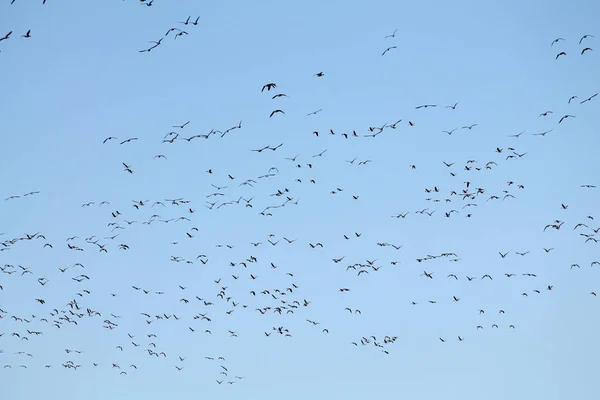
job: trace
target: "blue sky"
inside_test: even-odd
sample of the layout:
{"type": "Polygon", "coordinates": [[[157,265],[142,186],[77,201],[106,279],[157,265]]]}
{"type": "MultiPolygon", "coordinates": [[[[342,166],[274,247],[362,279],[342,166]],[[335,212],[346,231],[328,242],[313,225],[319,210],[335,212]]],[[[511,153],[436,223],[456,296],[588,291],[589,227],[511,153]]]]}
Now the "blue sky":
{"type": "Polygon", "coordinates": [[[596,343],[600,286],[599,220],[600,189],[580,185],[600,185],[597,157],[600,96],[580,104],[599,91],[597,38],[581,36],[595,34],[600,6],[594,1],[422,2],[235,2],[153,1],[151,8],[132,0],[101,2],[4,0],[0,5],[0,38],[13,31],[0,45],[0,132],[0,251],[0,382],[6,399],[28,399],[50,394],[68,399],[145,398],[216,396],[223,398],[396,398],[408,396],[429,399],[581,398],[599,391],[595,378],[596,343]],[[163,37],[160,45],[148,53],[142,51],[163,37]],[[266,83],[277,83],[274,89],[261,91],[266,83]]]}

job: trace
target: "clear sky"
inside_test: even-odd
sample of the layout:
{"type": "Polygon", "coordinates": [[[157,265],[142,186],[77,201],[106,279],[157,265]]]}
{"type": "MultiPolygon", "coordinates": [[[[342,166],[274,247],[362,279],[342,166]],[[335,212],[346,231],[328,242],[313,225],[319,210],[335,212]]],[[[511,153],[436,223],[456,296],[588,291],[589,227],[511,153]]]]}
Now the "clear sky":
{"type": "Polygon", "coordinates": [[[198,399],[412,398],[427,399],[587,398],[600,392],[597,375],[600,296],[600,237],[600,135],[600,57],[597,1],[285,1],[153,1],[151,8],[139,1],[1,0],[0,21],[0,40],[0,267],[0,398],[9,400],[47,397],[67,399],[198,399]]]}

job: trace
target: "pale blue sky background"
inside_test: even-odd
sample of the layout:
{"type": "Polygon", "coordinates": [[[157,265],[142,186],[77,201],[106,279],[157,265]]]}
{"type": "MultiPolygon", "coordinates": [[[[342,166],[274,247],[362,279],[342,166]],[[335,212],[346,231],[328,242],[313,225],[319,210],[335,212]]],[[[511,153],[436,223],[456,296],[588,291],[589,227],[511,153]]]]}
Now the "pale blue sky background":
{"type": "Polygon", "coordinates": [[[0,316],[0,368],[1,398],[30,399],[42,396],[95,399],[216,397],[226,399],[383,398],[456,399],[585,398],[600,392],[596,377],[598,317],[600,285],[600,249],[594,229],[600,228],[600,189],[580,188],[583,184],[599,185],[600,97],[579,103],[600,90],[599,4],[593,1],[315,2],[207,2],[155,0],[151,8],[134,1],[1,1],[0,36],[14,32],[0,43],[0,197],[0,266],[0,316]],[[189,16],[199,25],[184,27],[188,34],[174,40],[171,33],[152,52],[138,53],[189,16]],[[77,318],[68,313],[72,299],[103,316],[77,318]],[[368,260],[380,269],[359,275],[346,266],[368,260]],[[272,312],[283,301],[311,302],[282,315],[272,312]],[[382,349],[359,341],[373,334],[381,344],[385,335],[398,337],[382,349]],[[78,321],[52,327],[54,308],[78,321]],[[242,120],[241,129],[186,141],[181,138],[234,127],[242,120]],[[293,203],[258,214],[267,206],[283,204],[286,196],[270,196],[285,187],[293,203]],[[473,201],[457,195],[469,181],[469,191],[484,189],[473,201]],[[368,128],[401,121],[372,139],[368,128]],[[172,144],[161,142],[171,130],[181,134],[172,144]],[[260,291],[294,290],[276,299],[260,291]],[[432,259],[418,263],[417,259],[452,252],[458,256],[432,259]],[[543,228],[555,220],[566,221],[560,230],[543,228]],[[9,241],[39,232],[45,239],[9,241]],[[164,199],[183,198],[191,202],[174,206],[164,199]],[[277,334],[272,327],[288,329],[292,338],[277,334]],[[263,85],[272,81],[278,88],[260,93],[263,85]],[[249,151],[283,143],[276,151],[249,151]],[[75,370],[60,366],[69,361],[82,366],[75,370]],[[242,197],[252,202],[221,206],[242,197]],[[94,236],[107,253],[85,239],[94,236]],[[81,273],[91,278],[78,283],[72,279],[81,273]],[[166,353],[167,357],[148,356],[148,350],[166,353]],[[257,178],[277,167],[275,177],[257,178]],[[436,108],[414,109],[421,104],[438,104],[436,108]],[[216,297],[223,286],[229,301],[216,297]],[[156,320],[163,313],[181,318],[156,320]],[[428,207],[433,216],[414,213],[428,207]],[[205,201],[220,201],[209,211],[205,201]],[[239,265],[253,255],[258,262],[239,265]],[[105,319],[119,325],[109,331],[105,319]],[[174,256],[194,263],[172,262],[174,256]],[[262,316],[256,308],[272,307],[262,316]],[[212,320],[193,319],[201,313],[212,320]],[[207,307],[196,296],[215,304],[207,307]],[[390,216],[409,212],[405,219],[390,216]],[[271,99],[278,92],[290,96],[271,99]]]}

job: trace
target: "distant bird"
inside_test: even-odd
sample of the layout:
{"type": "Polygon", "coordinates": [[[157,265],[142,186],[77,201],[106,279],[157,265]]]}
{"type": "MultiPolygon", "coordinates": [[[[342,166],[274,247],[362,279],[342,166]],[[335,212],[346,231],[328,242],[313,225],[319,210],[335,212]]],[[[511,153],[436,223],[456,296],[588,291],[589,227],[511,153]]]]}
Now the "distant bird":
{"type": "Polygon", "coordinates": [[[432,107],[437,107],[437,105],[427,104],[423,104],[425,105],[416,106],[415,109],[425,108],[432,107]]]}
{"type": "Polygon", "coordinates": [[[393,33],[384,37],[385,38],[395,38],[395,35],[398,30],[397,28],[393,33]]]}
{"type": "Polygon", "coordinates": [[[192,121],[187,121],[187,122],[181,125],[175,126],[171,126],[174,128],[178,128],[182,129],[192,121]]]}
{"type": "Polygon", "coordinates": [[[277,113],[281,113],[284,114],[286,113],[282,110],[278,109],[273,111],[272,111],[270,115],[270,118],[277,113]]]}
{"type": "Polygon", "coordinates": [[[558,37],[560,38],[558,38],[554,40],[553,41],[551,44],[552,47],[553,45],[553,44],[557,43],[562,40],[563,41],[566,39],[562,38],[558,37]]]}
{"type": "Polygon", "coordinates": [[[267,83],[269,84],[265,84],[261,90],[262,93],[266,88],[268,92],[269,91],[272,89],[277,87],[278,86],[274,83],[267,83]]]}
{"type": "Polygon", "coordinates": [[[9,38],[12,33],[12,31],[8,32],[4,37],[0,37],[0,41],[6,40],[9,39],[9,38]]]}
{"type": "Polygon", "coordinates": [[[587,51],[593,51],[593,49],[588,47],[584,48],[581,52],[581,56],[582,55],[587,51]]]}
{"type": "Polygon", "coordinates": [[[383,57],[388,51],[389,51],[393,49],[397,48],[397,46],[392,46],[387,48],[386,48],[382,54],[383,57]]]}
{"type": "Polygon", "coordinates": [[[135,138],[130,138],[125,140],[119,143],[122,144],[120,145],[127,143],[137,140],[139,139],[137,138],[133,137],[135,138]]]}
{"type": "Polygon", "coordinates": [[[556,59],[558,59],[560,56],[565,55],[566,55],[566,52],[561,52],[557,54],[555,58],[556,59]]]}
{"type": "Polygon", "coordinates": [[[585,39],[590,37],[593,38],[595,37],[592,35],[586,34],[580,39],[579,44],[581,44],[581,42],[585,39]]]}
{"type": "Polygon", "coordinates": [[[450,108],[454,110],[458,104],[458,103],[457,101],[454,105],[450,106],[448,105],[444,107],[446,108],[450,108]]]}
{"type": "Polygon", "coordinates": [[[323,72],[319,72],[313,75],[314,76],[319,77],[323,77],[324,75],[324,73],[323,72]]]}
{"type": "MultiPolygon", "coordinates": [[[[31,30],[29,30],[25,33],[27,34],[25,34],[20,37],[29,38],[31,37],[30,32],[31,34],[31,30]]],[[[584,50],[585,52],[585,49],[584,50]]],[[[582,53],[583,55],[583,52],[582,53]]]]}
{"type": "Polygon", "coordinates": [[[559,121],[560,124],[564,119],[571,117],[573,118],[576,116],[570,115],[564,115],[559,121]]]}
{"type": "Polygon", "coordinates": [[[584,100],[579,103],[582,104],[583,104],[587,102],[592,100],[592,99],[598,95],[598,93],[595,93],[595,94],[584,100]]]}

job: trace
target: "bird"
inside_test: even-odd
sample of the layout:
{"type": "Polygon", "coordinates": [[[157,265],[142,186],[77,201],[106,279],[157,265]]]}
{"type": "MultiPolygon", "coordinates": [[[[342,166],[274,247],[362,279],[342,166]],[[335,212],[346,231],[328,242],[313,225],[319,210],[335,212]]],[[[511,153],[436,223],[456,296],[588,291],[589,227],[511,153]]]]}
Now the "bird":
{"type": "Polygon", "coordinates": [[[554,44],[559,42],[560,41],[564,41],[565,39],[560,37],[555,39],[554,39],[551,44],[552,47],[554,44]]]}
{"type": "Polygon", "coordinates": [[[10,36],[12,33],[12,31],[9,31],[4,37],[0,37],[0,42],[4,40],[8,40],[10,36]]]}
{"type": "Polygon", "coordinates": [[[561,56],[566,55],[567,53],[563,51],[564,52],[560,52],[556,55],[555,59],[557,59],[561,56]]]}
{"type": "Polygon", "coordinates": [[[271,118],[271,117],[277,113],[280,113],[285,114],[285,112],[283,110],[277,109],[273,111],[272,111],[269,117],[271,118]]]}
{"type": "Polygon", "coordinates": [[[173,128],[177,128],[182,129],[192,121],[190,121],[188,120],[187,122],[181,125],[173,126],[171,127],[173,128]]]}
{"type": "Polygon", "coordinates": [[[392,46],[387,48],[386,48],[382,54],[381,55],[383,56],[389,51],[393,49],[397,48],[397,46],[392,46]]]}
{"type": "Polygon", "coordinates": [[[583,35],[579,41],[579,44],[581,44],[584,39],[592,37],[590,38],[594,38],[594,36],[589,34],[585,34],[584,37],[583,35]]]}
{"type": "Polygon", "coordinates": [[[396,33],[398,30],[397,28],[393,33],[384,37],[385,38],[395,38],[396,33]]]}
{"type": "Polygon", "coordinates": [[[560,118],[559,123],[560,123],[564,120],[570,117],[574,118],[576,116],[570,115],[564,115],[564,116],[560,118]]]}
{"type": "MultiPolygon", "coordinates": [[[[29,30],[25,33],[27,34],[25,34],[20,37],[26,38],[30,38],[31,36],[31,30],[29,30]]],[[[583,52],[582,53],[583,55],[583,52]]]]}
{"type": "Polygon", "coordinates": [[[135,138],[130,138],[125,140],[119,143],[122,145],[126,143],[128,143],[139,139],[137,138],[133,137],[135,138]]]}
{"type": "Polygon", "coordinates": [[[587,51],[593,51],[593,49],[589,47],[584,48],[581,52],[581,56],[582,55],[587,51]]]}
{"type": "Polygon", "coordinates": [[[587,102],[592,100],[592,99],[598,95],[598,93],[595,93],[595,94],[587,98],[580,102],[580,104],[583,104],[587,102]]]}
{"type": "Polygon", "coordinates": [[[262,87],[261,92],[265,90],[270,91],[270,90],[275,88],[278,86],[274,83],[267,83],[262,87]]]}

